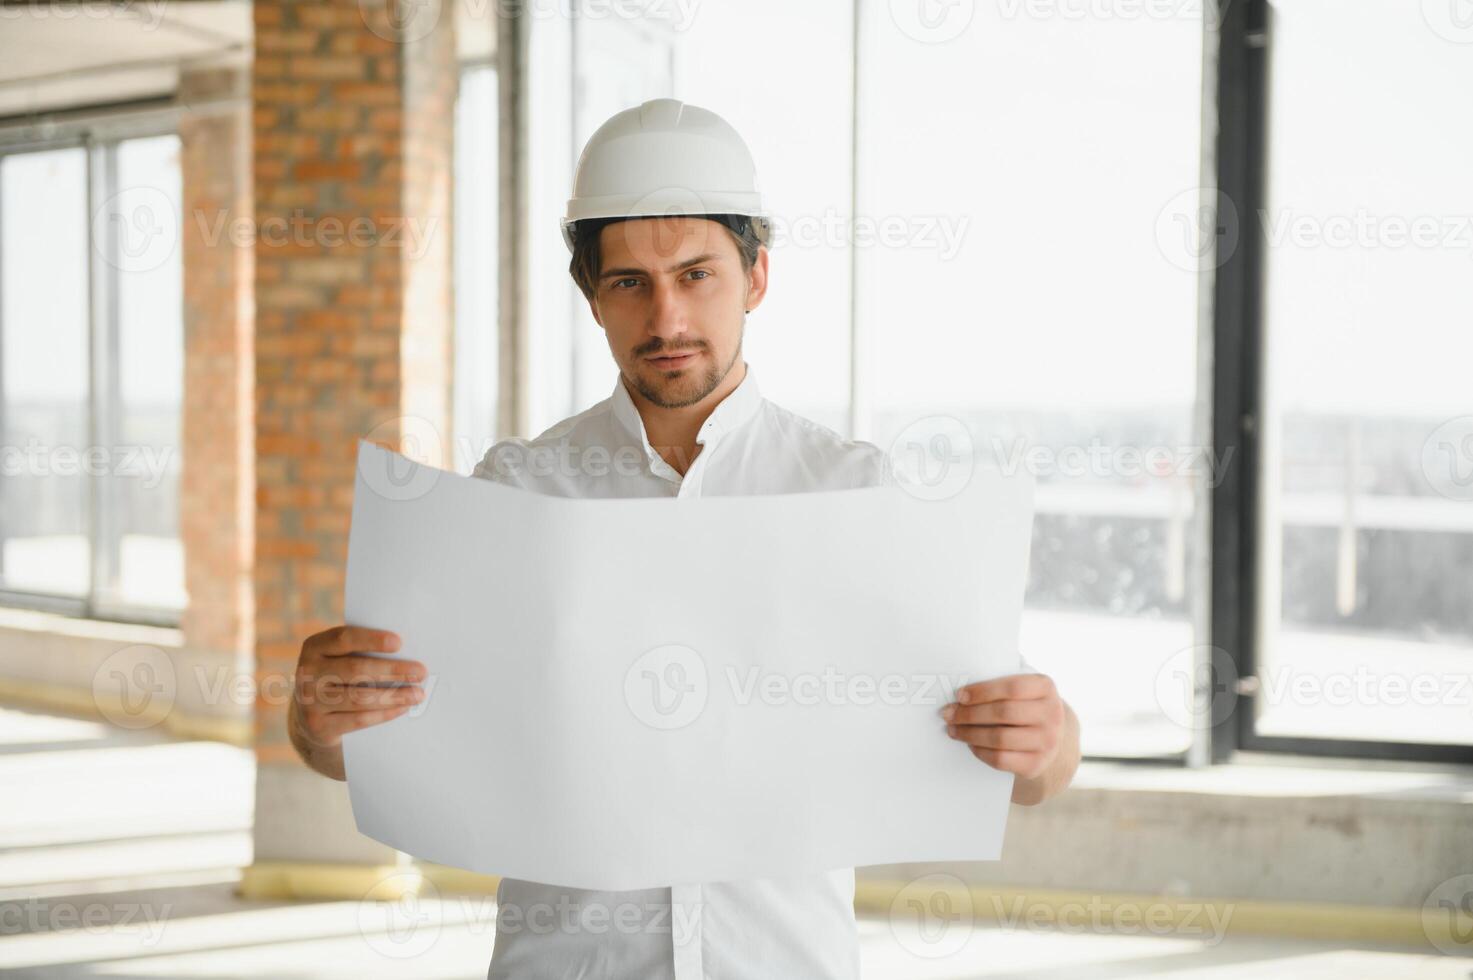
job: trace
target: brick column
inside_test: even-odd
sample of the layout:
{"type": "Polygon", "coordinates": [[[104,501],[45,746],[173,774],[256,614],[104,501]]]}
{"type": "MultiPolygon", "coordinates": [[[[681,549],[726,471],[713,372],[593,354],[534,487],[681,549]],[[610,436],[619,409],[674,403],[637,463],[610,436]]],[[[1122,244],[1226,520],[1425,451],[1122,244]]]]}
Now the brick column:
{"type": "Polygon", "coordinates": [[[259,689],[255,728],[258,765],[254,864],[241,889],[252,895],[362,895],[396,858],[395,852],[356,833],[344,784],[321,777],[300,764],[286,737],[282,699],[271,695],[290,674],[304,636],[343,621],[342,598],[357,440],[364,436],[398,448],[401,416],[412,416],[439,431],[444,451],[436,465],[450,466],[451,369],[450,214],[453,102],[457,80],[451,5],[402,0],[318,0],[312,3],[256,0],[253,111],[256,244],[256,646],[259,689]]]}
{"type": "MultiPolygon", "coordinates": [[[[252,334],[254,256],[250,244],[228,234],[232,223],[249,220],[252,212],[248,78],[243,68],[221,68],[189,72],[181,77],[178,100],[184,108],[179,125],[181,154],[184,377],[180,514],[188,604],[182,616],[184,658],[193,666],[204,666],[213,682],[223,674],[249,676],[253,655],[254,440],[252,334]]],[[[250,745],[250,703],[237,698],[206,704],[206,693],[182,683],[177,716],[191,718],[187,731],[250,745]]]]}

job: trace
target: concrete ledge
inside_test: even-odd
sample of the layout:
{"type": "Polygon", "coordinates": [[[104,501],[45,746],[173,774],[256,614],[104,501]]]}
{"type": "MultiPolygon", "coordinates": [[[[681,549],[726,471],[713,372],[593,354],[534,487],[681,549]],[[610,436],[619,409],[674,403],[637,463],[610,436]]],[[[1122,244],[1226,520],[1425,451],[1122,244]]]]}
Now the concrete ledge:
{"type": "Polygon", "coordinates": [[[1230,764],[1195,770],[1086,762],[1071,789],[1038,807],[1013,807],[1002,861],[900,864],[861,869],[858,877],[873,896],[929,876],[954,876],[959,885],[984,895],[1061,896],[1076,902],[1080,896],[1155,896],[1152,902],[1233,905],[1239,929],[1318,937],[1426,937],[1420,916],[1437,891],[1459,875],[1473,874],[1468,828],[1473,825],[1473,767],[1245,755],[1230,764]]]}
{"type": "MultiPolygon", "coordinates": [[[[56,685],[48,685],[0,677],[0,703],[57,711],[108,722],[126,709],[119,699],[109,699],[100,704],[92,692],[56,685]]],[[[197,739],[224,742],[240,748],[250,748],[254,742],[253,722],[248,718],[213,717],[186,714],[176,709],[156,717],[150,724],[157,724],[170,734],[181,739],[197,739]]]]}
{"type": "Polygon", "coordinates": [[[254,679],[248,653],[223,653],[185,648],[178,629],[74,618],[46,612],[0,607],[0,700],[95,718],[131,729],[158,727],[180,737],[210,739],[248,748],[253,742],[254,679]]]}
{"type": "MultiPolygon", "coordinates": [[[[925,905],[941,891],[950,905],[980,921],[1025,928],[1088,928],[1097,917],[1116,930],[1211,938],[1220,932],[1383,943],[1473,952],[1469,937],[1456,935],[1445,898],[1462,899],[1453,879],[1473,871],[1468,829],[1473,823],[1473,771],[1466,768],[1248,756],[1233,764],[1198,770],[1086,763],[1072,789],[1039,807],[1013,807],[1003,861],[922,863],[859,868],[855,910],[864,915],[915,914],[891,908],[905,893],[925,905]]],[[[292,895],[360,899],[388,867],[401,877],[406,868],[375,864],[322,866],[284,863],[255,886],[276,897],[292,895]]],[[[494,894],[499,879],[432,864],[408,868],[444,894],[494,894]]]]}

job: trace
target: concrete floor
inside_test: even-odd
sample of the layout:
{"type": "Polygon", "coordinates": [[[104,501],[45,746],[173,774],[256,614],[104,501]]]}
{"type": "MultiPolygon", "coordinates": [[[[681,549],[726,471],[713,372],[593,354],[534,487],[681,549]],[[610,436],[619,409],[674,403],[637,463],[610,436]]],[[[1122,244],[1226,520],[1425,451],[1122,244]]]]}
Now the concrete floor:
{"type": "MultiPolygon", "coordinates": [[[[0,977],[302,978],[483,978],[494,939],[495,902],[488,896],[440,895],[409,908],[369,902],[249,903],[232,894],[239,868],[250,861],[251,754],[218,743],[174,741],[149,732],[127,732],[96,723],[17,709],[0,709],[0,894],[0,977]]],[[[1203,939],[979,927],[945,957],[920,955],[932,947],[885,918],[859,922],[866,979],[966,980],[970,978],[1256,978],[1459,978],[1473,977],[1473,959],[1437,957],[1421,950],[1229,936],[1213,945],[1203,939]]]]}

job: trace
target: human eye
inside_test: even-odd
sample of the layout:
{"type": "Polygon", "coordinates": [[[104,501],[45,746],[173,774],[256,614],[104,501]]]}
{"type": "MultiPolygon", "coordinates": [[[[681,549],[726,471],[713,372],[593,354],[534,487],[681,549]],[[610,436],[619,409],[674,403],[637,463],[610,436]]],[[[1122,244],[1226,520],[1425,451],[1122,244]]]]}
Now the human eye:
{"type": "Polygon", "coordinates": [[[698,270],[692,270],[690,274],[692,276],[696,276],[698,275],[703,278],[710,278],[710,273],[706,270],[696,269],[698,270]]]}
{"type": "Polygon", "coordinates": [[[637,279],[630,277],[627,278],[616,280],[611,283],[611,288],[620,289],[620,283],[638,283],[637,279]]]}

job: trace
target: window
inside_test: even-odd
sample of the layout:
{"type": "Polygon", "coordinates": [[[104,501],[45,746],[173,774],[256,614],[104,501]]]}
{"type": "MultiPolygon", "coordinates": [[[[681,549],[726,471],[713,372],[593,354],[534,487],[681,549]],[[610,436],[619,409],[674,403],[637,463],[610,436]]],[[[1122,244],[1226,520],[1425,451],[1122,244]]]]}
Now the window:
{"type": "Polygon", "coordinates": [[[978,5],[969,23],[901,18],[892,4],[861,4],[858,216],[875,243],[860,249],[856,302],[858,435],[884,447],[946,439],[947,452],[974,464],[1033,471],[1036,514],[1020,646],[1025,660],[1053,677],[1081,718],[1085,752],[1110,757],[1168,756],[1185,752],[1193,737],[1191,720],[1161,701],[1159,677],[1189,666],[1197,639],[1189,590],[1199,515],[1195,502],[1211,471],[1197,417],[1198,286],[1196,265],[1172,236],[1171,215],[1186,199],[1194,208],[1199,184],[1202,20],[1191,4],[1128,20],[1070,15],[1065,6],[978,5]]]}
{"type": "Polygon", "coordinates": [[[494,67],[481,65],[465,69],[461,74],[455,117],[454,226],[454,299],[455,303],[453,465],[457,472],[468,474],[496,440],[499,356],[498,341],[498,124],[497,79],[494,67]]]}
{"type": "Polygon", "coordinates": [[[101,482],[102,521],[100,597],[106,604],[182,608],[185,603],[178,495],[180,466],[183,351],[179,141],[175,135],[123,141],[110,150],[115,162],[116,188],[101,212],[112,227],[105,247],[96,252],[112,275],[117,343],[112,352],[104,444],[122,447],[101,482]],[[131,466],[124,456],[137,453],[131,466]]]}
{"type": "Polygon", "coordinates": [[[1258,215],[1263,244],[1261,442],[1258,488],[1257,615],[1253,672],[1258,680],[1254,733],[1272,738],[1473,745],[1469,664],[1473,662],[1473,612],[1468,581],[1473,562],[1473,402],[1466,373],[1473,356],[1473,299],[1468,290],[1473,242],[1473,131],[1461,124],[1473,78],[1469,28],[1437,5],[1375,0],[1349,5],[1320,0],[1276,0],[1268,7],[1264,201],[1258,215]],[[1346,52],[1370,45],[1375,58],[1349,58],[1346,52]]]}
{"type": "Polygon", "coordinates": [[[6,590],[81,597],[90,592],[92,552],[88,542],[90,483],[81,470],[79,453],[88,444],[90,422],[87,181],[87,151],[80,147],[10,155],[0,158],[0,361],[3,370],[1,414],[7,458],[0,479],[0,575],[6,590]]]}
{"type": "Polygon", "coordinates": [[[0,484],[0,587],[10,602],[53,606],[78,614],[170,621],[186,603],[178,519],[183,359],[179,145],[177,136],[164,134],[0,155],[0,418],[6,452],[0,484]]]}

